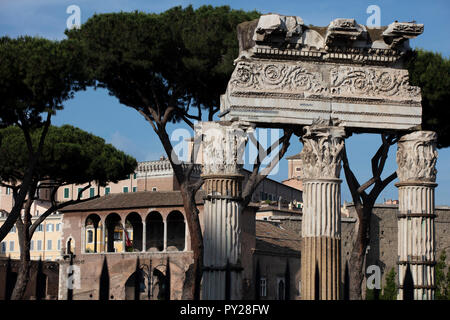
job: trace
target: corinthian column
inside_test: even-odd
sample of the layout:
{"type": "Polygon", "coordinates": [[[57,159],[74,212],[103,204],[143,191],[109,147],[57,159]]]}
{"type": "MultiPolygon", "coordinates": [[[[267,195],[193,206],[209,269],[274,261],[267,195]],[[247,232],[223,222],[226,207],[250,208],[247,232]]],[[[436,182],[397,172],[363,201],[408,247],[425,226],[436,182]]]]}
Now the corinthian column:
{"type": "Polygon", "coordinates": [[[435,279],[435,273],[434,269],[435,261],[434,234],[434,188],[438,185],[435,183],[436,177],[436,171],[435,166],[437,158],[436,143],[437,133],[430,131],[418,131],[403,136],[398,143],[397,160],[399,181],[396,185],[399,191],[398,239],[399,289],[398,299],[407,298],[405,289],[409,286],[414,289],[414,299],[419,300],[434,299],[435,279]]]}
{"type": "Polygon", "coordinates": [[[241,260],[241,209],[240,205],[243,175],[241,173],[242,164],[241,160],[245,146],[246,134],[238,123],[202,122],[196,128],[196,134],[202,134],[202,152],[203,166],[202,177],[204,181],[203,189],[206,193],[203,213],[204,217],[204,266],[202,292],[202,299],[209,300],[242,299],[241,260]]]}
{"type": "Polygon", "coordinates": [[[300,154],[301,162],[301,178],[303,182],[303,202],[301,267],[302,290],[301,295],[302,299],[309,300],[317,299],[326,300],[338,300],[340,296],[341,264],[340,259],[341,251],[340,204],[340,181],[341,160],[344,143],[345,131],[343,127],[315,124],[306,128],[306,133],[302,136],[303,148],[300,154]]]}

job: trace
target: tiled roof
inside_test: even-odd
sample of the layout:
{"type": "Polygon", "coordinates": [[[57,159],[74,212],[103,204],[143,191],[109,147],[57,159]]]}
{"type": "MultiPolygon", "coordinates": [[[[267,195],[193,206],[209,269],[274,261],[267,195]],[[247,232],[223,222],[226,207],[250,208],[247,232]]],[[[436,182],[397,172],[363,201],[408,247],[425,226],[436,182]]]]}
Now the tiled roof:
{"type": "Polygon", "coordinates": [[[300,153],[297,153],[297,154],[290,156],[286,157],[286,159],[291,160],[296,159],[300,159],[300,153]]]}
{"type": "MultiPolygon", "coordinates": [[[[183,200],[180,191],[155,192],[149,191],[144,192],[122,193],[109,194],[89,201],[68,206],[59,211],[65,212],[99,210],[136,208],[174,206],[183,206],[183,200]]],[[[199,191],[196,195],[196,200],[197,204],[203,204],[204,191],[199,191]]]]}
{"type": "Polygon", "coordinates": [[[256,220],[256,250],[258,251],[277,254],[283,253],[284,254],[300,255],[301,236],[289,230],[282,228],[279,224],[271,222],[256,220]]]}

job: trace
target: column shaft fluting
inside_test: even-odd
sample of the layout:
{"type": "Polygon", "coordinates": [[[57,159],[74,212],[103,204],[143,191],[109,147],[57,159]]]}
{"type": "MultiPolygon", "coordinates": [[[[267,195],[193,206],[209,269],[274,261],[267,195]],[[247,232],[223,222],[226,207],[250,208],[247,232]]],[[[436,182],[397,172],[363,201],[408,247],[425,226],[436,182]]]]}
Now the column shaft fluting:
{"type": "Polygon", "coordinates": [[[341,160],[344,143],[345,131],[343,127],[331,126],[320,124],[314,124],[310,127],[306,127],[306,133],[302,136],[303,149],[300,154],[301,164],[301,175],[303,183],[302,245],[301,256],[301,277],[302,287],[301,298],[305,300],[340,300],[341,262],[341,238],[340,215],[340,178],[341,160]]]}
{"type": "Polygon", "coordinates": [[[436,136],[435,132],[419,131],[404,136],[399,140],[397,156],[399,183],[395,184],[399,190],[398,240],[398,264],[399,288],[398,299],[405,299],[412,298],[416,300],[427,300],[434,299],[435,281],[435,273],[434,220],[435,216],[434,199],[434,193],[436,173],[435,165],[437,157],[436,146],[436,136]]]}
{"type": "Polygon", "coordinates": [[[340,179],[334,180],[308,180],[303,182],[304,190],[304,201],[302,227],[302,235],[303,239],[302,246],[301,272],[302,286],[305,290],[305,295],[301,297],[306,300],[314,300],[316,297],[322,300],[335,300],[339,299],[339,286],[341,275],[340,249],[341,245],[340,232],[340,179]],[[316,286],[319,286],[319,290],[320,294],[316,293],[316,286]]]}
{"type": "Polygon", "coordinates": [[[240,171],[242,167],[240,161],[245,145],[246,136],[244,130],[236,124],[223,125],[217,122],[202,122],[196,127],[197,133],[202,135],[203,168],[202,177],[204,181],[203,188],[206,194],[203,213],[204,225],[204,261],[202,292],[202,299],[209,300],[242,299],[241,231],[241,193],[243,176],[240,171]]]}

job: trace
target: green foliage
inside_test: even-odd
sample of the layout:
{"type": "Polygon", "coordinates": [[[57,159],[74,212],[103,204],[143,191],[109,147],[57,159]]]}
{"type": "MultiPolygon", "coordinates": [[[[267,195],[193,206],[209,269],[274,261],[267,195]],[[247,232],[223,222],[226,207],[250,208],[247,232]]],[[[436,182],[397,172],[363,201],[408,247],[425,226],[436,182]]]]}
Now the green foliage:
{"type": "Polygon", "coordinates": [[[387,275],[386,274],[386,279],[384,289],[383,287],[383,292],[380,298],[382,300],[396,300],[397,296],[398,290],[396,282],[396,273],[394,268],[393,267],[387,275]]]}
{"type": "Polygon", "coordinates": [[[422,129],[435,131],[438,135],[438,147],[441,148],[450,146],[450,122],[446,119],[450,119],[450,109],[448,105],[450,100],[450,59],[442,57],[441,54],[423,50],[419,50],[411,53],[407,60],[407,65],[410,77],[410,84],[421,87],[423,112],[422,119],[422,129]]]}
{"type": "Polygon", "coordinates": [[[81,51],[75,42],[70,43],[66,41],[59,42],[35,37],[26,36],[13,39],[6,37],[0,37],[0,125],[4,126],[16,123],[20,123],[29,127],[39,126],[42,120],[41,113],[49,111],[53,112],[63,108],[63,102],[73,96],[74,92],[85,87],[83,79],[87,77],[86,70],[83,66],[84,61],[80,57],[81,51]]]}
{"type": "Polygon", "coordinates": [[[370,289],[366,288],[366,300],[376,300],[375,297],[375,289],[370,289]]]}
{"type": "Polygon", "coordinates": [[[436,286],[435,297],[436,300],[450,300],[450,269],[446,262],[446,255],[444,250],[443,250],[437,263],[435,267],[435,282],[436,286]],[[447,268],[447,274],[444,273],[447,268]]]}
{"type": "Polygon", "coordinates": [[[258,17],[259,13],[233,10],[226,6],[214,8],[210,6],[203,6],[194,10],[191,5],[185,8],[175,7],[160,14],[137,12],[125,12],[94,15],[80,28],[67,31],[68,38],[84,49],[88,58],[87,62],[97,86],[107,88],[110,94],[116,96],[122,103],[144,113],[153,120],[155,115],[147,111],[148,107],[160,115],[170,106],[176,108],[170,119],[174,121],[180,120],[189,107],[218,108],[219,98],[224,92],[233,68],[233,61],[238,55],[238,44],[235,27],[241,22],[258,17]]]}
{"type": "MultiPolygon", "coordinates": [[[[50,126],[38,164],[33,177],[39,181],[49,179],[64,183],[85,183],[91,181],[96,181],[101,185],[105,185],[108,181],[116,182],[127,177],[135,168],[137,164],[135,159],[116,149],[101,138],[69,125],[65,125],[60,127],[50,126]]],[[[22,180],[28,163],[28,157],[26,144],[22,131],[16,126],[10,126],[0,130],[0,136],[2,143],[0,147],[0,176],[2,181],[15,182],[22,180]]],[[[37,129],[32,132],[33,145],[37,144],[42,129],[37,129]]]]}

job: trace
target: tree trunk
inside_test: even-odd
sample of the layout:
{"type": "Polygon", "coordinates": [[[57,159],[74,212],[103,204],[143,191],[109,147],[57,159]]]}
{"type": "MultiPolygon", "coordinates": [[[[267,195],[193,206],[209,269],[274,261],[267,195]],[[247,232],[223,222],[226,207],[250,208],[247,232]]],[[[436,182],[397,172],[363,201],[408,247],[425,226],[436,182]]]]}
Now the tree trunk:
{"type": "MultiPolygon", "coordinates": [[[[23,239],[20,244],[20,267],[18,273],[17,280],[10,300],[23,300],[24,298],[26,289],[30,279],[30,269],[31,265],[30,252],[30,241],[27,239],[23,239]]],[[[23,238],[21,234],[18,236],[23,238]]]]}
{"type": "Polygon", "coordinates": [[[186,272],[186,276],[183,288],[183,300],[200,300],[200,289],[203,267],[203,238],[198,211],[195,201],[195,197],[196,191],[186,186],[187,181],[180,186],[181,193],[183,198],[184,208],[189,229],[191,244],[191,248],[193,252],[193,263],[186,272]]]}
{"type": "Polygon", "coordinates": [[[362,285],[365,274],[364,266],[365,262],[366,250],[370,240],[370,222],[373,205],[364,205],[360,204],[355,206],[358,217],[359,223],[357,234],[357,238],[352,251],[349,263],[350,282],[349,291],[351,300],[362,300],[362,285]]]}

